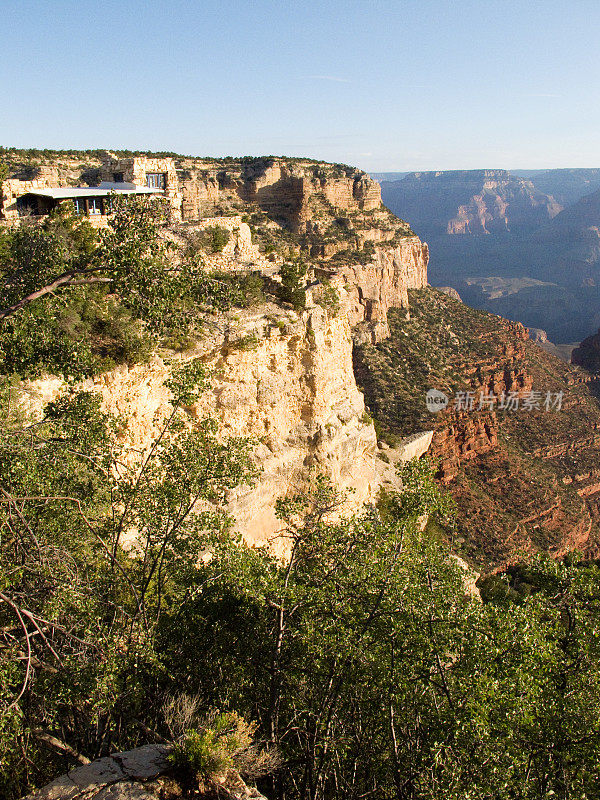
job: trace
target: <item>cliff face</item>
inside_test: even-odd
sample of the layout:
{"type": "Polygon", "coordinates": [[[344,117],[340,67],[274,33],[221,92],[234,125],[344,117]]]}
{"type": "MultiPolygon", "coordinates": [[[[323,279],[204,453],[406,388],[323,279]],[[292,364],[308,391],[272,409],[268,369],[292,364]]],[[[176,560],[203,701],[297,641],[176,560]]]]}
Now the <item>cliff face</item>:
{"type": "MultiPolygon", "coordinates": [[[[292,260],[308,266],[307,306],[301,312],[271,300],[209,320],[208,334],[184,358],[201,357],[212,376],[212,387],[196,407],[188,409],[190,421],[210,414],[218,417],[223,435],[250,436],[261,475],[255,488],[241,487],[230,498],[229,509],[245,539],[254,544],[267,544],[280,527],[274,511],[277,498],[302,489],[312,472],[324,472],[342,489],[352,489],[346,505],[349,512],[376,498],[383,475],[374,428],[355,380],[353,368],[353,340],[375,343],[389,336],[388,311],[397,307],[408,313],[408,289],[427,285],[428,248],[408,227],[381,204],[379,185],[359,170],[346,166],[280,158],[225,160],[174,159],[183,206],[184,223],[173,223],[164,236],[183,247],[201,239],[207,229],[224,228],[229,239],[220,252],[200,252],[206,269],[254,273],[273,287],[280,279],[281,265],[292,260]]],[[[171,409],[169,395],[164,383],[171,371],[168,361],[183,357],[159,351],[148,364],[119,368],[82,384],[102,394],[105,408],[126,420],[124,439],[134,460],[149,447],[171,409]]],[[[50,378],[28,384],[27,409],[33,414],[63,390],[60,380],[50,378]]],[[[61,162],[59,180],[72,181],[79,165],[61,162]]],[[[87,168],[91,175],[97,164],[91,160],[87,168]]]]}
{"type": "Polygon", "coordinates": [[[368,211],[379,208],[381,201],[380,186],[360,170],[308,161],[291,161],[284,159],[260,159],[223,164],[184,159],[179,161],[179,180],[183,195],[183,215],[185,219],[197,219],[206,215],[214,204],[238,199],[249,204],[255,204],[270,216],[283,222],[296,233],[303,233],[312,217],[310,203],[312,196],[319,195],[328,203],[338,209],[368,211]]]}
{"type": "MultiPolygon", "coordinates": [[[[350,511],[375,498],[380,480],[375,468],[376,438],[372,423],[364,411],[364,398],[357,388],[352,367],[352,337],[345,306],[333,319],[317,304],[299,314],[270,305],[256,312],[247,312],[224,319],[206,341],[185,357],[201,357],[212,376],[212,386],[197,405],[186,409],[191,421],[211,414],[218,417],[223,435],[248,436],[254,441],[253,453],[262,471],[256,488],[241,487],[231,498],[229,509],[245,539],[253,544],[266,544],[280,527],[273,510],[278,497],[301,490],[312,472],[323,471],[342,489],[352,489],[347,505],[350,511]]],[[[171,410],[170,395],[164,384],[172,369],[166,359],[156,355],[149,364],[119,368],[84,383],[82,387],[101,393],[105,409],[126,419],[125,441],[134,459],[148,449],[171,410]]],[[[64,389],[59,379],[43,379],[26,384],[25,408],[34,414],[64,389]]],[[[342,302],[347,305],[347,295],[341,288],[342,302]]]]}
{"type": "Polygon", "coordinates": [[[377,342],[389,337],[388,310],[393,307],[408,309],[408,289],[427,286],[428,247],[416,237],[410,237],[401,241],[397,246],[376,248],[372,260],[364,264],[347,265],[339,271],[345,280],[350,294],[351,304],[349,312],[350,323],[354,328],[354,335],[357,342],[377,342]]]}

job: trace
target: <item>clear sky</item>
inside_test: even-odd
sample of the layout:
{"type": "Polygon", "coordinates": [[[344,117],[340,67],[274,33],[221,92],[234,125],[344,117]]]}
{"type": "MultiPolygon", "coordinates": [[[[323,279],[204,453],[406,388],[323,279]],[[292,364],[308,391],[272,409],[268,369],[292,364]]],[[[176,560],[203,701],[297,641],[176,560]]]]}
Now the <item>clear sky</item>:
{"type": "Polygon", "coordinates": [[[27,147],[152,149],[202,155],[287,154],[350,163],[372,171],[442,169],[600,166],[598,143],[600,128],[600,0],[461,0],[295,0],[0,0],[0,145],[27,147]]]}

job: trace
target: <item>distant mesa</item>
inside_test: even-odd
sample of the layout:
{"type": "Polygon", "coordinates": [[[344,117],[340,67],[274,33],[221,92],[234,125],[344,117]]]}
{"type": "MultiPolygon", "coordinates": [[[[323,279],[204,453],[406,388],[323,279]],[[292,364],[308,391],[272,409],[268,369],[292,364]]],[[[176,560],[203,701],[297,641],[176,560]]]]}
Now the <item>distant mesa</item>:
{"type": "Polygon", "coordinates": [[[572,345],[588,336],[600,327],[600,168],[584,169],[532,170],[481,170],[412,172],[398,179],[391,173],[381,173],[382,200],[393,212],[410,221],[415,232],[429,244],[430,252],[429,279],[433,285],[451,286],[457,290],[465,303],[546,331],[550,342],[572,345]]]}

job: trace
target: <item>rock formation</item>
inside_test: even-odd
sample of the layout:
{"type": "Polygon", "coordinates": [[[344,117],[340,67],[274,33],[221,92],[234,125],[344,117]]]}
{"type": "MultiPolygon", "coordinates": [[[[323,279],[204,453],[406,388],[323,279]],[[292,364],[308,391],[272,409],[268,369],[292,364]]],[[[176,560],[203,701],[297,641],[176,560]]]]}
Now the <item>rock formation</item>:
{"type": "MultiPolygon", "coordinates": [[[[280,528],[274,510],[277,498],[302,488],[309,476],[317,470],[325,472],[342,490],[349,489],[348,512],[376,499],[382,477],[375,432],[353,373],[353,340],[376,343],[389,335],[388,310],[397,306],[408,313],[408,289],[427,285],[428,247],[381,204],[378,184],[356,169],[312,162],[271,159],[220,162],[184,159],[178,162],[178,177],[184,205],[184,216],[205,215],[197,221],[171,225],[165,236],[181,246],[215,227],[228,231],[229,239],[219,252],[201,254],[207,269],[255,272],[274,282],[288,253],[309,259],[310,270],[305,309],[298,312],[269,301],[247,310],[239,309],[207,321],[207,335],[183,356],[168,352],[156,352],[148,364],[121,367],[81,384],[102,394],[105,409],[126,420],[125,442],[133,456],[146,450],[171,410],[169,393],[163,384],[170,374],[171,362],[200,356],[212,374],[212,387],[197,407],[187,409],[191,419],[210,414],[218,416],[223,434],[250,437],[261,475],[255,488],[241,487],[230,497],[229,509],[248,542],[265,545],[280,528]],[[329,308],[322,298],[325,291],[333,293],[336,308],[329,308]]],[[[61,381],[50,376],[25,385],[24,408],[33,415],[64,389],[61,381]]],[[[126,163],[113,159],[112,163],[125,169],[126,163]]],[[[61,179],[69,172],[63,164],[61,179]]]]}
{"type": "Polygon", "coordinates": [[[552,196],[539,191],[530,181],[503,170],[473,170],[415,173],[411,173],[401,180],[384,183],[385,202],[396,213],[409,219],[417,231],[428,237],[444,234],[457,235],[470,235],[529,231],[554,217],[563,209],[552,196]]]}
{"type": "Polygon", "coordinates": [[[77,768],[53,781],[44,787],[26,796],[23,800],[182,800],[193,797],[219,797],[225,800],[266,800],[257,790],[246,785],[239,775],[230,775],[215,787],[204,791],[192,787],[188,776],[170,765],[167,759],[169,748],[164,745],[146,745],[133,750],[113,754],[77,768]]]}
{"type": "Polygon", "coordinates": [[[581,366],[596,376],[600,373],[600,331],[583,340],[578,347],[574,348],[571,355],[571,362],[575,365],[581,366]]]}

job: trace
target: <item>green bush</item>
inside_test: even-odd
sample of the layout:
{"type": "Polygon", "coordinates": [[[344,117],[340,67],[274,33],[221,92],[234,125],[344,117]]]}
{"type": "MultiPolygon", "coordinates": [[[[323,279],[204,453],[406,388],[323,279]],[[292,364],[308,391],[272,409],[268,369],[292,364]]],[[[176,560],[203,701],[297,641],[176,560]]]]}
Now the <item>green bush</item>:
{"type": "Polygon", "coordinates": [[[281,299],[291,304],[297,310],[301,310],[305,308],[306,302],[306,295],[305,286],[308,267],[303,261],[285,262],[281,268],[281,299]]]}
{"type": "Polygon", "coordinates": [[[206,227],[202,233],[202,241],[206,249],[213,254],[221,253],[230,240],[231,235],[229,230],[219,225],[206,227]]]}
{"type": "Polygon", "coordinates": [[[259,339],[253,334],[248,334],[231,341],[227,343],[226,348],[231,351],[233,350],[248,351],[253,350],[257,348],[259,344],[259,339]]]}
{"type": "Polygon", "coordinates": [[[261,751],[252,743],[258,726],[247,721],[236,712],[210,714],[203,724],[186,732],[174,746],[168,758],[172,764],[194,774],[199,783],[212,782],[224,779],[230,771],[234,771],[245,777],[256,778],[273,771],[279,766],[279,755],[274,751],[261,751]]]}
{"type": "Polygon", "coordinates": [[[316,302],[325,310],[330,318],[336,317],[340,311],[340,298],[338,292],[333,285],[323,285],[316,298],[316,302]]]}
{"type": "Polygon", "coordinates": [[[221,253],[230,240],[231,234],[227,228],[218,225],[214,225],[198,230],[193,230],[186,235],[186,242],[183,248],[183,256],[193,262],[201,261],[203,254],[214,254],[221,253]]]}
{"type": "Polygon", "coordinates": [[[249,273],[214,271],[210,277],[222,284],[231,304],[241,308],[247,308],[255,306],[265,301],[264,288],[264,281],[261,275],[257,273],[249,273]]]}

